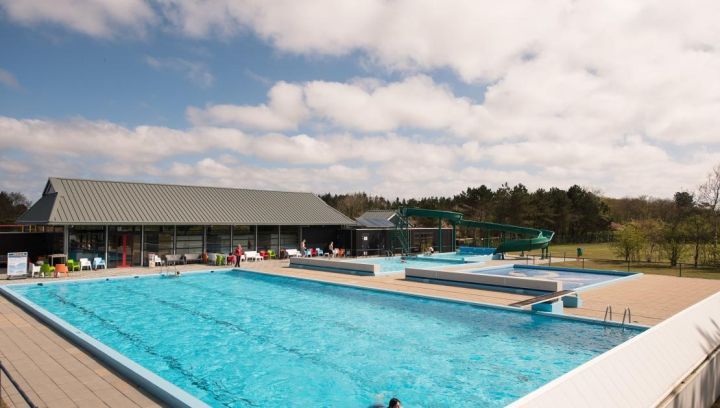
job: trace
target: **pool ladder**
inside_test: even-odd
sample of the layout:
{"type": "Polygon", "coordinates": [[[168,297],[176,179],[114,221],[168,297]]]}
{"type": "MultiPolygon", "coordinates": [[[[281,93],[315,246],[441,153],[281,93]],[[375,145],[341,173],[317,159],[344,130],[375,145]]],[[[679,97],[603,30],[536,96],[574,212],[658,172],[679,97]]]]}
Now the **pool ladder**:
{"type": "MultiPolygon", "coordinates": [[[[632,319],[631,310],[628,306],[624,310],[621,326],[624,328],[627,320],[627,324],[632,324],[632,319]]],[[[608,323],[608,316],[611,323],[613,320],[612,314],[613,314],[611,304],[606,307],[604,318],[604,323],[608,323]]]]}

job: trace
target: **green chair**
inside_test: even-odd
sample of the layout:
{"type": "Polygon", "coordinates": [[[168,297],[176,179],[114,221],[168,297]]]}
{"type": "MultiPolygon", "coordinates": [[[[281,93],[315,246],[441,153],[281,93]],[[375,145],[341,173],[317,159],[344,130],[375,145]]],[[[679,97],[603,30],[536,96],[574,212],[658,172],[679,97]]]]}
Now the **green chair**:
{"type": "Polygon", "coordinates": [[[68,259],[66,264],[68,268],[68,270],[72,272],[76,270],[80,271],[80,267],[79,262],[77,262],[71,259],[68,259]]]}
{"type": "Polygon", "coordinates": [[[225,264],[224,263],[225,258],[223,255],[219,255],[219,253],[216,257],[216,266],[220,266],[225,264]]]}
{"type": "Polygon", "coordinates": [[[43,263],[40,268],[40,271],[43,276],[47,277],[51,277],[55,270],[54,266],[50,266],[49,264],[43,263]]]}
{"type": "Polygon", "coordinates": [[[268,252],[267,252],[270,259],[275,259],[277,258],[277,254],[274,252],[275,251],[270,249],[268,252]]]}

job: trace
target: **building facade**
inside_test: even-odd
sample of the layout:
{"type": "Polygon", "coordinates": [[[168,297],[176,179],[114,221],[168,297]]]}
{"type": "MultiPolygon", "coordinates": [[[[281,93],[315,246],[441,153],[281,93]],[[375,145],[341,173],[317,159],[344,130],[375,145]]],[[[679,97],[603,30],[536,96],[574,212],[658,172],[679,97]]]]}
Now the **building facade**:
{"type": "Polygon", "coordinates": [[[30,250],[31,259],[57,252],[67,254],[70,259],[102,257],[110,267],[147,265],[147,254],[229,253],[239,243],[247,250],[273,250],[278,254],[284,249],[299,248],[301,240],[305,239],[308,247],[325,248],[330,241],[335,241],[335,247],[343,247],[343,229],[356,225],[354,221],[326,204],[316,195],[309,193],[107,181],[59,178],[49,178],[40,200],[16,221],[20,224],[45,226],[51,228],[58,237],[49,241],[53,247],[30,250]]]}

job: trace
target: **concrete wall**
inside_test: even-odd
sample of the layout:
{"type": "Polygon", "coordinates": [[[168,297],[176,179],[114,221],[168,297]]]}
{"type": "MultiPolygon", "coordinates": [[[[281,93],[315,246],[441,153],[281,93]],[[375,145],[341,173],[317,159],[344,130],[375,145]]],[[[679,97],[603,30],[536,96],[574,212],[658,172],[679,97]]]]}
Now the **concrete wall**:
{"type": "Polygon", "coordinates": [[[720,379],[720,374],[717,351],[720,346],[720,293],[716,293],[611,350],[597,357],[513,403],[511,407],[647,407],[708,407],[718,398],[720,379]]]}
{"type": "Polygon", "coordinates": [[[433,279],[463,283],[477,284],[499,286],[554,292],[562,291],[562,282],[543,279],[483,274],[421,269],[411,268],[406,268],[405,272],[406,278],[425,279],[433,279]]]}
{"type": "Polygon", "coordinates": [[[380,272],[380,265],[369,264],[348,262],[349,261],[339,261],[326,258],[294,258],[290,258],[290,266],[306,266],[342,270],[342,271],[355,272],[365,274],[376,274],[380,272]]]}

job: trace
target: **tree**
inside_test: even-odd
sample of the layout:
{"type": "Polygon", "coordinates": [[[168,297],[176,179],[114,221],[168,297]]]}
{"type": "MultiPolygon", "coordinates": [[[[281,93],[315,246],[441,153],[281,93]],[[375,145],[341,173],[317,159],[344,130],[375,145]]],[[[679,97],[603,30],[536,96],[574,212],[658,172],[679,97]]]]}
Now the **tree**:
{"type": "Polygon", "coordinates": [[[640,254],[646,243],[646,238],[643,234],[642,230],[635,223],[629,223],[624,226],[618,231],[615,234],[615,240],[611,244],[617,256],[622,257],[627,261],[633,260],[637,260],[640,258],[640,254]]]}
{"type": "Polygon", "coordinates": [[[10,192],[0,191],[0,223],[5,224],[14,224],[19,216],[23,214],[30,207],[31,203],[22,193],[16,192],[10,192]]]}
{"type": "Polygon", "coordinates": [[[707,180],[699,187],[698,196],[698,201],[701,207],[708,210],[711,219],[713,239],[713,257],[716,263],[718,259],[718,233],[720,221],[720,164],[717,164],[707,176],[707,180]]]}

